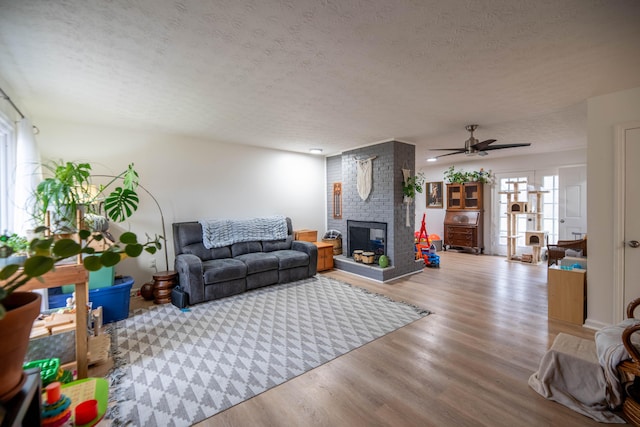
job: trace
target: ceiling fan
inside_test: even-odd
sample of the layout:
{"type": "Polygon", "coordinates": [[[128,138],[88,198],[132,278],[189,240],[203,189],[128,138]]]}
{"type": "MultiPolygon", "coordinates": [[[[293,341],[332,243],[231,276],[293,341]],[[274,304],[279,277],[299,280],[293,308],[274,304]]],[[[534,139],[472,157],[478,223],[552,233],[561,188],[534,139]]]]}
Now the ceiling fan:
{"type": "Polygon", "coordinates": [[[465,141],[465,146],[462,148],[435,148],[430,150],[437,151],[455,151],[453,152],[434,157],[435,158],[457,154],[461,154],[463,153],[469,156],[474,155],[485,156],[489,153],[485,151],[517,147],[530,146],[530,143],[517,143],[511,144],[489,145],[497,141],[494,139],[489,139],[481,142],[472,135],[479,125],[475,124],[465,126],[465,129],[470,132],[470,138],[465,141]]]}

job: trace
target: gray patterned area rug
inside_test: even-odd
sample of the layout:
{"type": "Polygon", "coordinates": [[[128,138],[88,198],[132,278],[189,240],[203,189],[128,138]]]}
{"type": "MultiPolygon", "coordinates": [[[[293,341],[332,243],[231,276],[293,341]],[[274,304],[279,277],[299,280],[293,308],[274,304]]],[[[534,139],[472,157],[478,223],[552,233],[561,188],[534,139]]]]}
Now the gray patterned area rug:
{"type": "Polygon", "coordinates": [[[325,277],[319,275],[302,281],[262,288],[238,295],[193,306],[186,313],[169,304],[154,306],[116,324],[111,331],[116,365],[110,376],[110,409],[107,416],[116,425],[153,426],[188,426],[207,418],[427,315],[428,311],[325,277]]]}

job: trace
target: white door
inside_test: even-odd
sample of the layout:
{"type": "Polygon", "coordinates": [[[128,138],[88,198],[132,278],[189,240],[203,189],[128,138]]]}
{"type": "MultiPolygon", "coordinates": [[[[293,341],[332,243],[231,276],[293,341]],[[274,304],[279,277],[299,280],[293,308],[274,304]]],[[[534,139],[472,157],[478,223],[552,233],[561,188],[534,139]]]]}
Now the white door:
{"type": "MultiPolygon", "coordinates": [[[[522,171],[517,173],[495,174],[496,183],[493,187],[494,194],[492,198],[493,206],[497,207],[492,209],[492,227],[493,235],[491,239],[491,253],[496,255],[507,256],[507,237],[509,233],[508,227],[507,210],[507,203],[508,197],[506,192],[512,192],[514,188],[513,182],[518,182],[518,193],[511,196],[513,201],[527,201],[527,184],[533,182],[534,171],[522,171]]],[[[516,252],[521,252],[526,249],[524,238],[525,232],[528,228],[527,220],[530,219],[525,215],[518,215],[516,229],[521,237],[516,240],[517,245],[516,252]]]]}
{"type": "Polygon", "coordinates": [[[640,261],[640,222],[637,217],[640,212],[640,199],[638,195],[640,191],[640,171],[639,167],[640,155],[640,127],[626,129],[625,142],[625,185],[624,234],[624,298],[625,304],[640,296],[640,261]]]}
{"type": "Polygon", "coordinates": [[[558,169],[559,181],[559,224],[558,231],[560,240],[570,240],[582,238],[586,232],[587,228],[587,218],[586,211],[587,179],[586,166],[563,167],[558,169]]]}

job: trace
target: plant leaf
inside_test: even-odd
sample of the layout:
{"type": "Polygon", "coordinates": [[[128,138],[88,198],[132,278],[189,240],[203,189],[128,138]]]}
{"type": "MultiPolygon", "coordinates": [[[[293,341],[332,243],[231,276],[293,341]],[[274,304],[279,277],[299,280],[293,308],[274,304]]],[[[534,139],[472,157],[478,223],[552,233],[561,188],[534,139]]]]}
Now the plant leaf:
{"type": "Polygon", "coordinates": [[[96,271],[100,270],[103,266],[101,261],[101,257],[97,256],[89,256],[84,258],[83,263],[84,267],[89,271],[96,271]]]}
{"type": "Polygon", "coordinates": [[[137,209],[139,201],[137,194],[133,191],[125,188],[118,187],[106,197],[104,206],[108,217],[116,222],[122,222],[132,215],[137,209]]]}
{"type": "Polygon", "coordinates": [[[137,244],[130,244],[125,247],[125,252],[128,256],[133,257],[137,257],[142,253],[143,249],[143,245],[137,244]]]}
{"type": "Polygon", "coordinates": [[[53,269],[55,263],[53,258],[45,256],[40,255],[36,255],[28,258],[27,259],[24,264],[24,273],[29,277],[38,277],[48,272],[53,269]]]}
{"type": "MultiPolygon", "coordinates": [[[[0,271],[0,280],[5,280],[12,276],[12,275],[16,273],[20,266],[16,264],[10,264],[6,266],[1,270],[0,271]]],[[[0,300],[4,299],[3,298],[0,294],[0,300]]]]}
{"type": "Polygon", "coordinates": [[[125,244],[137,244],[137,237],[134,233],[130,232],[124,232],[120,237],[120,241],[125,244]]]}
{"type": "Polygon", "coordinates": [[[56,242],[53,247],[53,253],[57,256],[62,258],[66,258],[77,255],[81,252],[82,246],[73,240],[71,239],[61,239],[56,242]]]}
{"type": "Polygon", "coordinates": [[[103,266],[108,267],[114,266],[120,262],[121,258],[119,253],[111,252],[105,252],[100,256],[100,260],[103,266]]]}

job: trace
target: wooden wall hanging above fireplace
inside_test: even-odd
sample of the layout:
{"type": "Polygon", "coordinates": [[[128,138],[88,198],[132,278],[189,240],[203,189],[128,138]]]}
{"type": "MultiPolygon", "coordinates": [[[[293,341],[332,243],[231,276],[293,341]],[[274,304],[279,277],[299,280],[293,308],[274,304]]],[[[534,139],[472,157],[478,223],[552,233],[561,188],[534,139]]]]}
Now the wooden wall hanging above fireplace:
{"type": "Polygon", "coordinates": [[[342,190],[341,183],[333,183],[333,219],[342,219],[342,190]]]}

